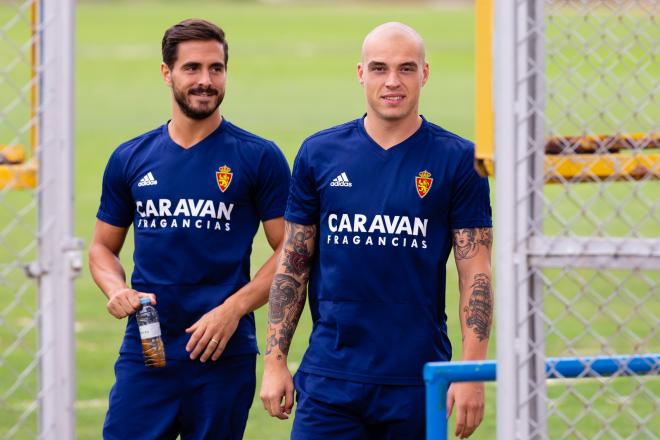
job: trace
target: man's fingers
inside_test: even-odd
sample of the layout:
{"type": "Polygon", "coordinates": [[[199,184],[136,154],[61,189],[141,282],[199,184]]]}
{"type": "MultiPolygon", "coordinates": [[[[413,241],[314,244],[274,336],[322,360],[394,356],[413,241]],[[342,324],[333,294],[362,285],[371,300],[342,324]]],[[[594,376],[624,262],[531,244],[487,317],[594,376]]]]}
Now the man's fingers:
{"type": "Polygon", "coordinates": [[[462,434],[465,427],[466,419],[466,413],[465,409],[463,405],[458,405],[456,409],[456,424],[455,435],[463,438],[462,434]]]}
{"type": "Polygon", "coordinates": [[[211,337],[208,342],[200,359],[203,363],[207,360],[212,357],[213,362],[217,359],[222,352],[224,348],[222,345],[223,344],[219,337],[211,337]]]}
{"type": "MultiPolygon", "coordinates": [[[[124,317],[131,314],[134,313],[135,309],[131,303],[129,298],[123,297],[122,298],[118,298],[118,305],[124,317]]],[[[139,301],[138,304],[139,306],[139,301]]]]}
{"type": "Polygon", "coordinates": [[[132,294],[127,297],[128,303],[133,310],[137,310],[140,306],[140,295],[138,294],[132,294]]]}
{"type": "Polygon", "coordinates": [[[289,386],[288,386],[286,390],[284,403],[284,407],[283,409],[285,414],[291,414],[292,409],[294,404],[294,391],[293,387],[289,386]]]}
{"type": "Polygon", "coordinates": [[[213,361],[217,361],[221,355],[223,353],[226,346],[226,340],[218,338],[215,339],[219,340],[219,342],[214,352],[213,351],[212,359],[213,361]]]}
{"type": "Polygon", "coordinates": [[[446,404],[447,408],[447,412],[446,417],[448,418],[451,416],[455,400],[454,401],[454,396],[452,391],[449,391],[447,395],[447,400],[446,404]]]}
{"type": "Polygon", "coordinates": [[[191,359],[196,359],[201,355],[203,351],[207,346],[210,341],[210,337],[208,337],[204,334],[199,340],[193,349],[190,356],[191,359]]]}
{"type": "Polygon", "coordinates": [[[152,305],[156,305],[157,303],[156,299],[156,295],[152,293],[147,293],[141,292],[139,293],[138,294],[138,305],[139,303],[139,299],[143,297],[146,297],[150,299],[152,305]]]}
{"type": "Polygon", "coordinates": [[[485,407],[483,406],[481,406],[479,410],[477,415],[475,429],[480,425],[484,417],[485,407]]]}
{"type": "Polygon", "coordinates": [[[476,419],[477,413],[476,415],[477,407],[469,407],[466,413],[466,420],[464,430],[463,428],[462,438],[467,438],[473,433],[476,426],[476,419]]]}
{"type": "Polygon", "coordinates": [[[122,308],[118,306],[118,305],[114,303],[109,303],[111,304],[108,304],[107,308],[110,314],[114,317],[118,319],[120,319],[126,316],[126,315],[122,308]]]}
{"type": "Polygon", "coordinates": [[[198,327],[191,336],[189,341],[186,346],[187,351],[191,352],[190,358],[195,360],[206,346],[210,340],[211,336],[206,334],[205,329],[200,328],[198,327]]]}
{"type": "Polygon", "coordinates": [[[270,412],[271,416],[277,417],[279,419],[284,420],[288,418],[287,414],[283,413],[282,406],[282,399],[283,395],[282,394],[277,398],[272,398],[270,401],[270,412]]]}

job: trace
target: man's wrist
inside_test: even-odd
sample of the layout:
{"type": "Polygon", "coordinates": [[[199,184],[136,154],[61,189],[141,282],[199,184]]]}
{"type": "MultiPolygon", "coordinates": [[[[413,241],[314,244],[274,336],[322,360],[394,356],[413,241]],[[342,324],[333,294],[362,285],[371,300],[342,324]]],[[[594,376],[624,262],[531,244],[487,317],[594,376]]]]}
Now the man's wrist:
{"type": "Polygon", "coordinates": [[[480,354],[464,353],[461,357],[462,362],[463,361],[474,361],[478,362],[480,361],[484,361],[488,358],[486,354],[480,354]]]}
{"type": "Polygon", "coordinates": [[[107,292],[107,296],[110,300],[111,299],[122,292],[126,290],[132,290],[131,288],[126,285],[115,287],[113,288],[108,290],[107,292]]]}
{"type": "Polygon", "coordinates": [[[235,317],[239,319],[246,315],[250,312],[249,308],[245,305],[245,301],[241,301],[240,297],[235,294],[228,298],[222,305],[223,306],[229,309],[230,312],[235,315],[235,317]]]}
{"type": "Polygon", "coordinates": [[[272,351],[264,355],[264,365],[278,365],[282,364],[286,366],[287,364],[287,356],[280,351],[272,351]]]}

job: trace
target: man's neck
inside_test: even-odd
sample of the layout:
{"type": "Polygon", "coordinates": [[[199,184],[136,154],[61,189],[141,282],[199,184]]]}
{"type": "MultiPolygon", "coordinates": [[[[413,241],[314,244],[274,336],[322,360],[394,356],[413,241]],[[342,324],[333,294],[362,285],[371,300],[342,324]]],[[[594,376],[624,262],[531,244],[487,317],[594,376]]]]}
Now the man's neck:
{"type": "Polygon", "coordinates": [[[186,149],[195,145],[204,139],[219,127],[222,122],[222,117],[219,111],[215,111],[212,115],[205,119],[201,120],[197,120],[190,118],[179,112],[174,112],[173,116],[168,126],[168,132],[173,141],[181,147],[186,149]]]}
{"type": "Polygon", "coordinates": [[[391,121],[371,116],[367,113],[364,122],[364,126],[367,133],[379,146],[386,150],[402,142],[414,134],[418,130],[422,123],[422,119],[417,113],[403,119],[391,121]]]}

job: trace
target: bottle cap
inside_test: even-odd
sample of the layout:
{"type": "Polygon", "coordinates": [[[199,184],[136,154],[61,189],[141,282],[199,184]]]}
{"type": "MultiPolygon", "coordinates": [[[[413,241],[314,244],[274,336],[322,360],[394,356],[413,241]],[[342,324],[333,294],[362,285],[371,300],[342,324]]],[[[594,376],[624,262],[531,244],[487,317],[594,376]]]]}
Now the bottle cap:
{"type": "Polygon", "coordinates": [[[149,297],[141,297],[140,300],[140,304],[142,305],[146,305],[151,303],[151,301],[149,297]]]}

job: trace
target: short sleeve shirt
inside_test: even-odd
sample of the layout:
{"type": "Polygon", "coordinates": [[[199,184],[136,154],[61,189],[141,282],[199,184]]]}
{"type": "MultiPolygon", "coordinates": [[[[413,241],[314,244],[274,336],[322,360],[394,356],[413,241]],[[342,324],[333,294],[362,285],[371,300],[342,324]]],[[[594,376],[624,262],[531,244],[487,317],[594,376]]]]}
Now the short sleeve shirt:
{"type": "MultiPolygon", "coordinates": [[[[189,337],[184,330],[206,313],[250,281],[250,258],[252,242],[260,222],[279,217],[284,213],[290,176],[286,159],[276,145],[223,120],[218,129],[196,145],[185,149],[176,144],[168,134],[167,124],[123,144],[112,153],[104,173],[101,200],[96,218],[111,225],[134,228],[134,268],[131,279],[132,287],[139,291],[156,293],[167,358],[188,358],[184,348],[189,337]]],[[[257,349],[253,315],[243,317],[223,355],[254,353],[257,349]]],[[[142,353],[135,318],[130,317],[121,353],[142,353]]]]}
{"type": "Polygon", "coordinates": [[[446,263],[452,247],[452,229],[492,227],[488,180],[479,176],[473,168],[474,148],[472,143],[425,120],[414,134],[400,144],[385,150],[369,137],[364,128],[363,118],[318,133],[305,140],[295,160],[285,218],[295,224],[318,224],[317,256],[310,278],[309,298],[314,330],[299,370],[309,373],[356,381],[389,384],[421,384],[423,363],[451,359],[451,347],[446,328],[445,299],[446,263]]]}

